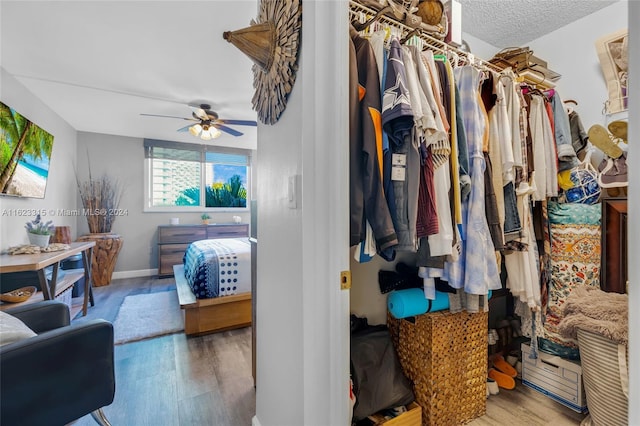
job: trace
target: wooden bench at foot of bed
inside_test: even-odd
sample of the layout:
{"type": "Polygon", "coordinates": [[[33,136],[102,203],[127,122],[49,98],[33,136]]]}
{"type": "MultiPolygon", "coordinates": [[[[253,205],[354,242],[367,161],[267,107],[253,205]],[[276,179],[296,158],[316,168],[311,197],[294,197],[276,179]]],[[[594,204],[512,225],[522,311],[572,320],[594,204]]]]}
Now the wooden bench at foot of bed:
{"type": "Polygon", "coordinates": [[[180,307],[184,310],[185,330],[185,335],[195,335],[251,326],[251,292],[208,299],[197,299],[191,289],[185,278],[183,265],[174,265],[173,267],[180,307]]]}

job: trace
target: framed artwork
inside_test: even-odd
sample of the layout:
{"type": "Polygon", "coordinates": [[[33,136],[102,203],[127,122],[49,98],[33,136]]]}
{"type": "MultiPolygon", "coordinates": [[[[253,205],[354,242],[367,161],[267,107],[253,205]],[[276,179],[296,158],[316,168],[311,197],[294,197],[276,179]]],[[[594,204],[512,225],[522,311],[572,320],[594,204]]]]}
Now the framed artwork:
{"type": "Polygon", "coordinates": [[[54,136],[5,103],[0,102],[0,195],[35,198],[44,199],[49,173],[54,136]]]}

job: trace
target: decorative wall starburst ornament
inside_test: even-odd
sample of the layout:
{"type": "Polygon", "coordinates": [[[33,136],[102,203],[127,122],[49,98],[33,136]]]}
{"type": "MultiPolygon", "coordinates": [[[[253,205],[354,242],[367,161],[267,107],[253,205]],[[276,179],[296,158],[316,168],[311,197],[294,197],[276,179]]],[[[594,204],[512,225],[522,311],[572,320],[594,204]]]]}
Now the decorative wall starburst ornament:
{"type": "Polygon", "coordinates": [[[247,55],[254,63],[253,68],[255,93],[252,100],[253,108],[258,114],[260,121],[265,124],[272,124],[276,123],[285,109],[288,96],[292,89],[296,79],[298,52],[300,41],[302,4],[301,0],[261,0],[257,21],[252,20],[250,27],[234,31],[223,32],[223,37],[247,55]]]}

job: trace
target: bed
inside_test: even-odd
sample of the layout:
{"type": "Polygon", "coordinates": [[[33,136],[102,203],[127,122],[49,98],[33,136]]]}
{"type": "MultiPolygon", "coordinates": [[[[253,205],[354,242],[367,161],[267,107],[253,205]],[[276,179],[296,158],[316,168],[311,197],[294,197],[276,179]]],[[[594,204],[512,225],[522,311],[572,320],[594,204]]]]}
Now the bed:
{"type": "Polygon", "coordinates": [[[181,265],[174,265],[174,273],[181,308],[185,311],[185,335],[195,335],[243,327],[251,325],[251,247],[248,238],[209,239],[193,242],[187,248],[181,265]]]}

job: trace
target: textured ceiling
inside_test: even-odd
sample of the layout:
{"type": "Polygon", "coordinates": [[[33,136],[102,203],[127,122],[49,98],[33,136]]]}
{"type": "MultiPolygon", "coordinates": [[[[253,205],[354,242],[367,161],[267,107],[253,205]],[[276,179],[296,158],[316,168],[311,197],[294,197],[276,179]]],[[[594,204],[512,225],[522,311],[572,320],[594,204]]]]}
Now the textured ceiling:
{"type": "Polygon", "coordinates": [[[462,26],[463,31],[492,45],[501,48],[515,46],[524,46],[529,42],[547,34],[570,23],[617,2],[619,0],[461,0],[463,13],[462,26]]]}

